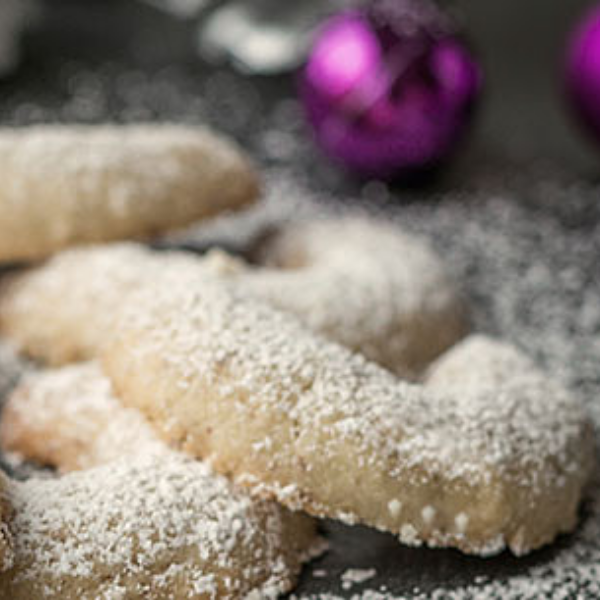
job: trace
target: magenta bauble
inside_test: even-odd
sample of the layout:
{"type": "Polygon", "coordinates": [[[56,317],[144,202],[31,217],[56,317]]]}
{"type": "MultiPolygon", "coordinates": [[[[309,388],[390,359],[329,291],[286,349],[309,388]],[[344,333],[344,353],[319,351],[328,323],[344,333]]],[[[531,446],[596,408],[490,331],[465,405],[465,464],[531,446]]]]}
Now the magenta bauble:
{"type": "Polygon", "coordinates": [[[578,115],[588,130],[600,140],[600,6],[597,6],[587,13],[574,30],[569,43],[566,65],[566,86],[569,97],[578,115]]]}
{"type": "Polygon", "coordinates": [[[300,95],[318,143],[327,154],[353,171],[366,176],[385,178],[405,175],[436,165],[450,153],[465,131],[481,88],[482,74],[478,63],[457,33],[455,25],[436,5],[425,0],[378,0],[361,10],[347,11],[330,18],[320,29],[300,78],[300,95]]]}

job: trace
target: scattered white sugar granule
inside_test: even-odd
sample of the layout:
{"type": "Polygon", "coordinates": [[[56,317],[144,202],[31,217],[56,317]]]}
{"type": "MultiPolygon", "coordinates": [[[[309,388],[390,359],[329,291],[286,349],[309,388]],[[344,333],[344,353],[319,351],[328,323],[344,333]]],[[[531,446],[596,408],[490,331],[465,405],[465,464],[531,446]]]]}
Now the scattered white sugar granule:
{"type": "Polygon", "coordinates": [[[342,573],[341,578],[342,584],[342,588],[346,590],[350,589],[354,584],[362,584],[376,576],[377,572],[375,568],[369,569],[349,569],[342,573]]]}
{"type": "Polygon", "coordinates": [[[458,531],[462,533],[466,531],[468,525],[469,519],[468,515],[466,515],[466,514],[462,512],[455,516],[455,523],[458,531]]]}
{"type": "Polygon", "coordinates": [[[328,576],[328,571],[321,569],[316,569],[312,571],[312,576],[316,578],[324,578],[328,576]]]}
{"type": "Polygon", "coordinates": [[[425,506],[422,510],[422,518],[425,523],[429,525],[432,524],[435,517],[436,511],[433,507],[428,505],[429,506],[425,506]]]}
{"type": "Polygon", "coordinates": [[[395,499],[392,499],[388,504],[388,509],[390,514],[393,518],[397,518],[400,514],[402,508],[402,504],[399,500],[395,499]]]}
{"type": "Polygon", "coordinates": [[[419,545],[420,542],[417,536],[417,532],[415,528],[410,524],[404,524],[401,528],[399,537],[402,543],[410,545],[419,545]]]}

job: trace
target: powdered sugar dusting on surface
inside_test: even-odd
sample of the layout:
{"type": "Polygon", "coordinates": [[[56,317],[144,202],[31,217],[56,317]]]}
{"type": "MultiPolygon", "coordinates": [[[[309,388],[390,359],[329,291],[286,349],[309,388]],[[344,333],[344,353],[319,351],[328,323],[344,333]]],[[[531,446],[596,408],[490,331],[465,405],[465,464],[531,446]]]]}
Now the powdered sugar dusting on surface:
{"type": "Polygon", "coordinates": [[[343,589],[349,589],[355,584],[360,584],[365,582],[373,578],[376,574],[376,569],[347,569],[341,576],[342,585],[343,589]]]}

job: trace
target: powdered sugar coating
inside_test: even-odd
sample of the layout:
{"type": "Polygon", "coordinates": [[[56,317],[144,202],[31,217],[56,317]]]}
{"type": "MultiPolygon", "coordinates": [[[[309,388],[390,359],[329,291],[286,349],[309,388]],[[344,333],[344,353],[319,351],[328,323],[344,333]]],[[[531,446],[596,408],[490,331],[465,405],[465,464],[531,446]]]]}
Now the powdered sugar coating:
{"type": "Polygon", "coordinates": [[[160,599],[239,597],[255,591],[270,599],[289,589],[303,559],[308,558],[313,541],[313,528],[303,517],[287,514],[269,503],[259,503],[236,491],[222,478],[215,477],[207,466],[174,453],[159,456],[137,455],[96,468],[70,474],[57,479],[35,479],[11,484],[10,499],[14,512],[11,528],[15,542],[15,563],[12,569],[0,577],[0,593],[15,600],[37,597],[59,597],[67,600],[104,598],[113,600],[137,597],[160,599]]]}
{"type": "Polygon", "coordinates": [[[413,376],[466,332],[464,309],[457,288],[449,277],[445,266],[421,238],[371,219],[347,216],[314,220],[285,227],[262,249],[263,262],[271,269],[253,271],[240,277],[242,283],[251,295],[265,300],[274,307],[293,313],[312,329],[339,343],[364,354],[370,359],[402,375],[413,376]]]}
{"type": "Polygon", "coordinates": [[[351,523],[360,522],[398,534],[405,543],[456,546],[470,553],[493,554],[507,546],[521,555],[574,527],[578,503],[591,461],[591,439],[586,417],[579,403],[544,374],[531,367],[506,390],[484,389],[478,394],[442,394],[405,383],[365,359],[308,331],[294,318],[241,295],[235,286],[208,280],[200,291],[169,281],[168,291],[158,282],[138,295],[135,310],[123,321],[120,335],[104,349],[104,366],[123,402],[144,411],[168,439],[195,455],[210,459],[214,466],[260,494],[277,498],[284,505],[351,523]],[[456,525],[457,514],[470,516],[466,532],[456,525]],[[400,501],[402,509],[395,517],[388,508],[391,500],[400,501]],[[422,519],[426,505],[434,510],[434,519],[422,519]]]}
{"type": "Polygon", "coordinates": [[[137,410],[123,408],[113,394],[108,380],[101,372],[96,363],[83,363],[57,369],[32,373],[26,376],[9,397],[4,406],[0,423],[0,442],[3,450],[17,454],[27,460],[54,467],[64,472],[90,468],[138,453],[148,456],[155,454],[162,455],[169,451],[168,447],[158,439],[150,426],[137,410]]]}
{"type": "Polygon", "coordinates": [[[464,309],[455,286],[447,275],[441,262],[421,239],[373,220],[347,217],[312,221],[284,227],[261,248],[264,267],[254,267],[215,252],[205,258],[177,252],[158,253],[133,244],[70,250],[59,255],[41,267],[15,276],[4,285],[0,294],[0,328],[26,352],[53,365],[95,357],[111,332],[128,297],[146,282],[155,280],[164,273],[177,278],[186,277],[192,286],[202,287],[202,278],[207,276],[226,279],[240,287],[241,292],[264,300],[274,306],[293,313],[312,329],[365,355],[396,372],[413,376],[465,332],[464,309]]]}
{"type": "Polygon", "coordinates": [[[114,328],[127,297],[137,290],[144,281],[152,281],[159,273],[171,268],[194,276],[201,267],[200,262],[193,256],[180,253],[154,254],[141,245],[130,243],[75,249],[62,252],[41,267],[6,277],[0,288],[0,326],[7,337],[28,355],[54,365],[96,357],[106,337],[114,328]]]}
{"type": "Polygon", "coordinates": [[[236,209],[254,200],[258,193],[257,179],[248,160],[236,146],[206,128],[176,125],[78,126],[73,125],[4,129],[0,131],[0,174],[3,184],[0,194],[0,261],[26,260],[43,257],[69,245],[153,235],[188,225],[192,222],[231,209],[236,209]]]}
{"type": "Polygon", "coordinates": [[[262,598],[272,598],[290,589],[303,562],[324,548],[315,535],[314,526],[306,516],[294,515],[271,503],[258,501],[233,488],[224,478],[214,475],[208,465],[184,458],[161,443],[138,412],[121,407],[110,391],[110,384],[93,363],[29,376],[9,401],[3,428],[3,444],[10,432],[14,449],[31,458],[68,470],[89,467],[84,471],[52,480],[36,479],[10,484],[10,501],[14,515],[10,525],[14,535],[16,560],[13,569],[0,579],[0,594],[16,599],[33,597],[88,598],[203,598],[238,597],[253,593],[262,598]],[[32,417],[18,424],[15,415],[32,417]],[[6,424],[18,427],[12,433],[6,424]]]}

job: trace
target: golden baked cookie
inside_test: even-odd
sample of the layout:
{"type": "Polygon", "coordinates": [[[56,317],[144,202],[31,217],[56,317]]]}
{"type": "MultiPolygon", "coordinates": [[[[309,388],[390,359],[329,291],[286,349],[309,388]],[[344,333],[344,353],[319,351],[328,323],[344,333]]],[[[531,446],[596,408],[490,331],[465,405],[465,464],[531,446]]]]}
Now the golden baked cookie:
{"type": "Polygon", "coordinates": [[[382,368],[304,328],[296,318],[241,294],[238,287],[207,280],[200,290],[171,281],[168,287],[158,284],[141,291],[117,334],[103,349],[103,366],[123,404],[140,409],[168,441],[194,456],[208,460],[215,469],[264,497],[274,498],[286,506],[318,516],[365,524],[396,534],[405,543],[457,547],[468,553],[492,555],[507,547],[520,556],[554,539],[559,533],[571,530],[593,457],[591,429],[581,404],[547,375],[526,362],[522,372],[508,373],[506,387],[484,386],[459,393],[407,384],[382,368]]]}
{"type": "Polygon", "coordinates": [[[15,262],[42,258],[71,245],[150,236],[176,229],[227,210],[238,209],[252,202],[258,195],[257,177],[249,161],[235,145],[208,129],[194,126],[148,124],[91,126],[75,125],[40,126],[0,130],[0,262],[15,262]]]}
{"type": "Polygon", "coordinates": [[[87,469],[143,451],[144,455],[167,453],[167,446],[157,438],[152,428],[137,410],[124,408],[113,395],[109,381],[100,370],[95,362],[67,366],[59,369],[36,372],[27,375],[8,397],[3,408],[0,423],[0,445],[3,451],[17,454],[30,461],[56,468],[63,472],[87,469]]]}
{"type": "Polygon", "coordinates": [[[132,244],[69,250],[55,257],[44,265],[8,279],[0,288],[0,329],[29,355],[53,365],[93,358],[114,329],[118,314],[139,287],[166,274],[178,279],[185,276],[192,286],[202,287],[202,278],[208,275],[226,280],[238,286],[243,294],[259,298],[276,307],[295,314],[311,328],[404,376],[414,376],[441,352],[462,336],[466,329],[464,307],[455,286],[445,272],[443,265],[422,240],[384,224],[364,219],[348,218],[313,222],[285,227],[262,247],[262,266],[252,266],[220,253],[202,257],[176,252],[160,253],[132,244]]]}
{"type": "Polygon", "coordinates": [[[20,351],[31,357],[53,366],[95,358],[105,340],[113,331],[123,308],[127,305],[128,298],[146,283],[160,276],[175,271],[191,279],[202,273],[201,261],[192,254],[153,252],[141,245],[130,243],[71,249],[58,254],[41,266],[0,279],[0,330],[20,351]]]}
{"type": "Polygon", "coordinates": [[[266,301],[271,305],[296,315],[310,328],[403,376],[413,377],[467,332],[466,311],[456,284],[448,274],[446,265],[438,258],[424,239],[382,222],[364,218],[346,217],[312,221],[287,225],[265,243],[259,254],[265,267],[240,274],[239,279],[248,293],[266,301]]]}
{"type": "Polygon", "coordinates": [[[160,442],[138,412],[123,408],[112,395],[108,381],[93,364],[30,376],[11,397],[2,424],[3,447],[21,452],[26,457],[67,470],[86,469],[55,479],[10,482],[9,489],[14,516],[10,525],[14,539],[15,560],[11,569],[0,577],[0,597],[18,600],[47,597],[71,600],[103,598],[185,599],[235,597],[273,598],[291,589],[304,562],[323,549],[312,521],[304,515],[294,515],[271,502],[254,500],[201,463],[184,457],[160,442]]]}
{"type": "Polygon", "coordinates": [[[175,453],[159,455],[138,453],[96,468],[71,473],[55,479],[42,478],[10,483],[9,498],[14,512],[10,525],[14,541],[14,562],[12,568],[0,575],[0,597],[15,600],[30,600],[34,598],[60,598],[64,600],[93,600],[97,598],[192,599],[235,598],[253,594],[258,598],[274,598],[292,587],[303,561],[309,558],[315,542],[314,526],[307,517],[289,513],[269,502],[259,502],[236,490],[222,478],[216,477],[206,465],[175,453]]]}

